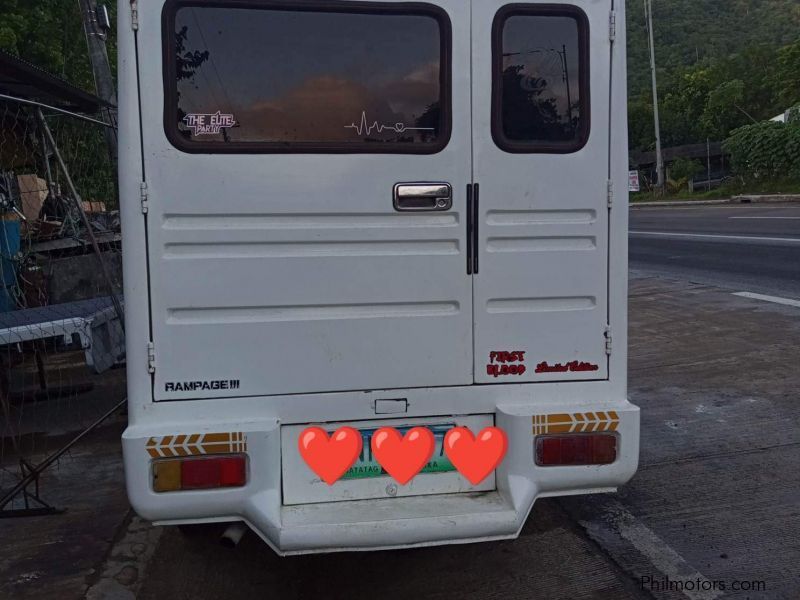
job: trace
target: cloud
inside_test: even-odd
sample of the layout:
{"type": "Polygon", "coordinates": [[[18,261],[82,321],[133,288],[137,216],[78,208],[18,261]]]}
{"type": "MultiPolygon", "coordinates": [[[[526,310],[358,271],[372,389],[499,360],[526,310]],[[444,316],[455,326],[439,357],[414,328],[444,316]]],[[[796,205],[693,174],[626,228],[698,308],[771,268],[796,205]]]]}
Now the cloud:
{"type": "Polygon", "coordinates": [[[369,89],[352,81],[331,76],[320,76],[306,81],[280,98],[273,101],[256,104],[248,110],[237,115],[237,119],[248,134],[248,138],[291,140],[337,141],[342,139],[346,125],[360,120],[362,111],[366,111],[371,119],[385,119],[393,123],[397,117],[385,102],[381,103],[369,89]]]}
{"type": "Polygon", "coordinates": [[[257,103],[247,110],[239,112],[236,117],[248,139],[287,140],[339,141],[354,134],[353,130],[347,130],[346,126],[361,121],[363,111],[370,122],[376,121],[389,124],[400,123],[411,125],[439,95],[439,63],[430,63],[374,89],[340,76],[324,75],[308,79],[279,98],[271,101],[257,103]]]}

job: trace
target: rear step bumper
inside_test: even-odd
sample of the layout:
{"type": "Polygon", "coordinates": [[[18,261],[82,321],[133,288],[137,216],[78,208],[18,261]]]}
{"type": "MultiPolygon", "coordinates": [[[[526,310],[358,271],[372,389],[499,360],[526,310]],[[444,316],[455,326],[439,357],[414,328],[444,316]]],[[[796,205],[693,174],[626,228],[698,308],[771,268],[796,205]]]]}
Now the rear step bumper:
{"type": "Polygon", "coordinates": [[[528,513],[521,516],[501,493],[494,491],[459,494],[449,494],[284,507],[281,512],[283,527],[280,538],[281,551],[286,554],[308,552],[309,547],[325,551],[396,548],[508,538],[516,535],[528,513]]]}
{"type": "Polygon", "coordinates": [[[129,497],[136,512],[144,518],[162,524],[234,521],[243,520],[279,554],[291,554],[415,547],[514,538],[519,534],[536,499],[541,497],[613,491],[632,477],[638,465],[639,443],[639,409],[625,400],[611,403],[570,403],[497,406],[494,422],[506,432],[510,441],[506,458],[496,471],[496,489],[492,491],[374,499],[284,506],[281,491],[281,426],[276,419],[181,422],[180,427],[167,423],[130,426],[122,436],[129,497]],[[249,464],[248,484],[242,488],[221,490],[156,493],[151,488],[151,466],[153,458],[211,451],[247,452],[249,464]],[[572,432],[616,431],[619,436],[618,457],[613,464],[601,466],[564,467],[537,467],[534,461],[535,435],[563,433],[565,428],[572,432]]]}

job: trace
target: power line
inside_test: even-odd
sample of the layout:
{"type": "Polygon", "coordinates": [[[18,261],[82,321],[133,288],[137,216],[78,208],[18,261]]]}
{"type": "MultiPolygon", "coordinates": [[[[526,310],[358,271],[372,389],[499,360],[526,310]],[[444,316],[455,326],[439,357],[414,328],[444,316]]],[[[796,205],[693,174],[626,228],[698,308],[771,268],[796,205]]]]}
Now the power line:
{"type": "Polygon", "coordinates": [[[220,88],[228,103],[230,112],[234,110],[234,107],[228,94],[226,87],[223,82],[208,43],[206,40],[203,30],[195,11],[196,9],[192,7],[191,11],[193,18],[197,26],[202,41],[209,53],[209,59],[212,67],[220,86],[220,88]]]}

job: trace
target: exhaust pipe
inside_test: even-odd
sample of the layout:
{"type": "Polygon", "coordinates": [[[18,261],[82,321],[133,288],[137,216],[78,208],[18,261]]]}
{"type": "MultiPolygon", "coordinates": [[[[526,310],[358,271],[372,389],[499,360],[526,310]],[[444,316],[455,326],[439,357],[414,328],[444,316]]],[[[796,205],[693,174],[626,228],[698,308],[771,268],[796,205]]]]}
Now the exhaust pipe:
{"type": "Polygon", "coordinates": [[[220,542],[223,547],[230,548],[235,548],[239,543],[244,535],[248,531],[248,527],[243,521],[238,521],[230,524],[220,538],[220,542]]]}

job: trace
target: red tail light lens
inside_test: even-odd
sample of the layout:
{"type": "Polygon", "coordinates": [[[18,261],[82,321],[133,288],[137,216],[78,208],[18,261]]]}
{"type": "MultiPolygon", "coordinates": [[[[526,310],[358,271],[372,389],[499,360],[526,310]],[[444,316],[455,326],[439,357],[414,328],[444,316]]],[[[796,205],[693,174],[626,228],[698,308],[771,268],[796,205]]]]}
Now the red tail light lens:
{"type": "Polygon", "coordinates": [[[565,466],[604,465],[613,463],[617,456],[617,436],[612,434],[592,434],[584,435],[540,436],[536,438],[535,453],[535,461],[538,466],[565,466]]]}
{"type": "Polygon", "coordinates": [[[153,485],[156,492],[242,487],[247,483],[246,455],[227,455],[216,457],[196,457],[157,461],[153,465],[153,485]]]}
{"type": "Polygon", "coordinates": [[[205,489],[227,487],[242,487],[246,482],[245,456],[227,456],[223,457],[203,458],[183,461],[181,465],[181,489],[185,490],[192,489],[205,489]]]}

